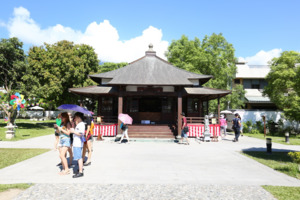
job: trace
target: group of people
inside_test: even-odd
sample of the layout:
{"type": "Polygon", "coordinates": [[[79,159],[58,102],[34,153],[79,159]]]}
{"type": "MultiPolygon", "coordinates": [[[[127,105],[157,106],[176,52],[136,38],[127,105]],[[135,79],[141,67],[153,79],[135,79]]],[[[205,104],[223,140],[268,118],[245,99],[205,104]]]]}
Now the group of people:
{"type": "MultiPolygon", "coordinates": [[[[241,117],[238,113],[235,113],[235,117],[232,121],[232,130],[234,131],[235,135],[233,142],[238,142],[240,136],[242,132],[242,128],[241,117]]],[[[227,134],[226,132],[227,126],[227,121],[226,116],[222,115],[220,117],[220,124],[221,130],[221,134],[223,133],[224,136],[221,137],[225,138],[227,134]]]]}
{"type": "MultiPolygon", "coordinates": [[[[234,130],[235,136],[233,140],[233,142],[238,142],[240,136],[242,132],[242,128],[241,117],[238,113],[235,113],[235,117],[232,121],[232,129],[234,130]]],[[[181,130],[181,143],[184,143],[184,139],[186,142],[185,144],[189,145],[188,135],[187,134],[189,130],[187,124],[187,120],[184,112],[181,113],[183,122],[182,125],[181,130]]],[[[227,122],[226,115],[221,115],[220,118],[220,130],[222,138],[225,138],[227,135],[226,128],[227,130],[227,122]]]]}
{"type": "Polygon", "coordinates": [[[72,165],[73,160],[77,162],[78,166],[78,170],[73,176],[73,178],[84,177],[83,170],[83,166],[87,166],[91,165],[92,143],[93,139],[92,134],[92,119],[89,117],[85,118],[83,114],[77,111],[72,117],[71,113],[64,112],[58,115],[55,125],[54,123],[56,141],[55,139],[55,149],[59,149],[59,156],[61,160],[62,169],[59,175],[65,175],[70,174],[70,168],[72,165]],[[84,163],[86,152],[88,149],[88,158],[84,163]],[[69,161],[68,163],[67,156],[67,151],[69,154],[69,161]]]}

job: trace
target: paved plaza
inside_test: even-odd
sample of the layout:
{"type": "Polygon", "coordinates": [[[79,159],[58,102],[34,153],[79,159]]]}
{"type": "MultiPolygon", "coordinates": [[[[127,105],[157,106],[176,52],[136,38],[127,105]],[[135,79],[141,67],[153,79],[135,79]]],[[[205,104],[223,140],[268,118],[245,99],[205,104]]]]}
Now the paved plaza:
{"type": "MultiPolygon", "coordinates": [[[[94,146],[92,162],[90,166],[85,167],[83,178],[73,179],[72,174],[64,176],[58,175],[59,169],[56,165],[60,162],[57,151],[53,150],[54,136],[50,135],[16,142],[0,142],[0,148],[51,148],[51,151],[0,170],[0,184],[17,183],[34,183],[33,187],[21,193],[17,199],[80,199],[84,197],[91,199],[176,199],[180,198],[187,199],[237,199],[241,196],[245,199],[272,199],[274,198],[259,186],[266,185],[289,186],[300,186],[300,181],[276,171],[240,154],[241,151],[266,151],[266,141],[242,136],[239,143],[234,143],[230,140],[234,137],[230,135],[225,139],[219,142],[199,142],[192,138],[190,146],[167,141],[143,140],[133,141],[129,144],[118,144],[113,142],[113,138],[107,138],[103,141],[94,141],[94,146]]],[[[273,151],[300,151],[300,146],[285,145],[272,143],[273,151]]],[[[76,170],[76,166],[72,169],[76,170]]]]}

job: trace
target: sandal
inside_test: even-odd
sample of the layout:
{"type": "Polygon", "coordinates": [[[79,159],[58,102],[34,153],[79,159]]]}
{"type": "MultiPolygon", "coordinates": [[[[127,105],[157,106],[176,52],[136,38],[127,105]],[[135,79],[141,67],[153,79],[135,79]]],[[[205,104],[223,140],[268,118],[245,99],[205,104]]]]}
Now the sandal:
{"type": "Polygon", "coordinates": [[[59,171],[59,175],[66,175],[70,174],[70,170],[67,171],[63,170],[60,172],[59,171]]]}

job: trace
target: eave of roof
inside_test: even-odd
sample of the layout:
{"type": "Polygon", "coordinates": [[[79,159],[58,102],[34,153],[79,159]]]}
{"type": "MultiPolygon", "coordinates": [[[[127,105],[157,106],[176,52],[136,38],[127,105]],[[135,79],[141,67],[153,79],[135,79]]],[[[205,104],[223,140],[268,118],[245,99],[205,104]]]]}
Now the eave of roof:
{"type": "Polygon", "coordinates": [[[211,88],[203,87],[184,87],[184,91],[189,95],[197,95],[206,96],[208,99],[209,100],[223,97],[229,94],[231,94],[232,91],[228,90],[224,90],[211,88]]]}
{"type": "Polygon", "coordinates": [[[76,94],[85,96],[89,97],[102,94],[115,94],[117,91],[114,87],[110,86],[87,86],[89,87],[73,88],[69,88],[69,92],[76,94]]]}

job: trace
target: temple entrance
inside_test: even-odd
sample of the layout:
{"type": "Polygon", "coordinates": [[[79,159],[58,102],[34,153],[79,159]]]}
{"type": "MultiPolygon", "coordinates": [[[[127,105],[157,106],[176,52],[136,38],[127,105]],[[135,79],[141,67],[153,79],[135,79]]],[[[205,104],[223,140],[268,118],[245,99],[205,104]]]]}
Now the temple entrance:
{"type": "Polygon", "coordinates": [[[140,98],[139,101],[139,112],[162,112],[162,100],[159,98],[151,98],[147,97],[149,98],[140,98]]]}
{"type": "Polygon", "coordinates": [[[125,99],[124,103],[126,106],[125,112],[132,116],[134,125],[135,124],[148,124],[152,125],[159,124],[173,124],[176,120],[176,105],[177,103],[176,98],[172,97],[152,97],[146,96],[148,97],[129,97],[125,99]]]}

